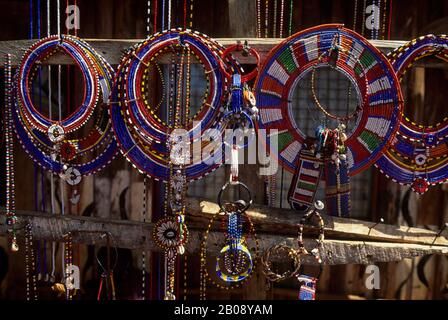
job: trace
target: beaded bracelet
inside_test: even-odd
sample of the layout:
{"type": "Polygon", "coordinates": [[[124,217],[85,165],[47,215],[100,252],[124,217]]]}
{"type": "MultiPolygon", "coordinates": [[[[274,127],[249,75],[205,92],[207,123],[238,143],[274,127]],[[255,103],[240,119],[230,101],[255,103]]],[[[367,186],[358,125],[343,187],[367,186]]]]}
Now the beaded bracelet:
{"type": "MultiPolygon", "coordinates": [[[[251,275],[253,267],[253,263],[251,254],[246,246],[240,242],[234,247],[233,249],[231,245],[227,245],[222,248],[217,258],[216,264],[215,271],[218,277],[222,280],[229,283],[232,282],[239,282],[245,279],[251,275]],[[238,253],[239,259],[241,254],[244,254],[245,265],[243,270],[238,272],[238,274],[231,274],[225,273],[228,271],[223,271],[220,265],[221,260],[220,256],[225,254],[231,250],[238,253]]],[[[230,269],[229,267],[225,269],[230,269]]]]}
{"type": "MultiPolygon", "coordinates": [[[[319,26],[302,31],[288,38],[271,51],[261,68],[256,81],[256,98],[260,116],[257,127],[266,130],[277,129],[278,146],[278,160],[287,170],[294,172],[299,153],[306,137],[302,130],[296,124],[292,117],[291,104],[291,97],[297,83],[315,66],[334,64],[334,68],[344,74],[355,84],[360,97],[365,97],[366,103],[356,120],[356,126],[348,137],[346,143],[349,174],[353,175],[362,171],[375,162],[394,137],[400,121],[403,101],[399,84],[391,65],[381,52],[360,35],[340,25],[332,24],[319,26]],[[328,55],[320,61],[319,57],[333,47],[335,36],[340,39],[340,49],[336,61],[332,61],[328,55]]],[[[270,140],[266,139],[263,143],[269,151],[270,140]]]]}
{"type": "MultiPolygon", "coordinates": [[[[397,135],[391,146],[378,161],[376,165],[383,173],[394,181],[404,185],[411,185],[413,190],[418,193],[424,193],[430,185],[434,185],[445,182],[448,178],[448,117],[438,123],[430,126],[423,126],[412,121],[408,117],[403,116],[397,135]]],[[[389,53],[388,57],[397,73],[397,77],[401,80],[416,61],[428,56],[436,57],[448,63],[448,37],[444,35],[438,36],[430,34],[413,40],[389,53]]],[[[408,101],[405,108],[411,108],[412,102],[408,101]]]]}
{"type": "Polygon", "coordinates": [[[283,244],[277,244],[267,249],[264,253],[261,258],[262,270],[267,279],[273,282],[278,282],[292,277],[297,274],[299,270],[301,265],[300,256],[295,249],[283,244]],[[272,264],[271,257],[275,255],[275,254],[286,253],[289,259],[291,259],[293,263],[293,269],[280,273],[275,272],[272,268],[272,264]]]}
{"type": "Polygon", "coordinates": [[[319,201],[315,204],[315,208],[310,209],[301,219],[299,223],[298,236],[297,241],[300,254],[311,255],[315,257],[317,261],[321,264],[322,262],[319,252],[323,244],[324,238],[324,222],[322,217],[316,208],[322,209],[324,204],[319,201]],[[306,249],[304,244],[303,237],[303,233],[304,225],[310,221],[313,217],[317,218],[318,223],[319,233],[317,241],[317,246],[310,250],[306,249]]]}

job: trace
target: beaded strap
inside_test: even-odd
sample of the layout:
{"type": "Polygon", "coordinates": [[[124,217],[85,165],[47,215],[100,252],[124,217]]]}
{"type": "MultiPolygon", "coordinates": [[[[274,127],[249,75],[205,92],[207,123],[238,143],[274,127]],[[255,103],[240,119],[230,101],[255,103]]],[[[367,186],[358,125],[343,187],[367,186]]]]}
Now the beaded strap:
{"type": "Polygon", "coordinates": [[[13,127],[13,123],[11,118],[13,113],[12,90],[12,76],[11,57],[10,53],[5,55],[4,70],[4,88],[5,92],[4,97],[5,104],[4,117],[4,128],[6,152],[5,156],[6,168],[5,172],[6,176],[6,222],[8,229],[8,239],[10,243],[12,251],[18,251],[19,247],[17,242],[16,229],[17,217],[15,214],[15,189],[14,166],[14,145],[12,129],[13,127]]]}
{"type": "MultiPolygon", "coordinates": [[[[306,255],[311,255],[315,257],[317,261],[321,264],[322,262],[320,254],[321,247],[322,247],[325,236],[324,235],[324,222],[322,217],[318,211],[312,208],[302,217],[299,224],[298,235],[297,242],[298,240],[299,253],[306,255]],[[310,250],[306,249],[304,243],[303,239],[303,235],[304,225],[308,223],[314,216],[318,222],[319,234],[317,240],[317,246],[310,250]]],[[[324,206],[318,201],[319,204],[316,206],[324,206]]]]}
{"type": "Polygon", "coordinates": [[[325,194],[326,212],[328,215],[348,218],[350,217],[350,178],[348,174],[347,160],[340,160],[338,165],[331,161],[325,161],[325,194]]]}
{"type": "MultiPolygon", "coordinates": [[[[403,185],[411,185],[414,191],[418,193],[424,193],[430,185],[434,185],[445,182],[448,178],[448,118],[442,119],[439,123],[429,126],[420,125],[403,115],[397,135],[391,146],[377,162],[376,165],[386,176],[403,185]]],[[[426,35],[413,40],[389,53],[388,57],[392,64],[400,81],[416,61],[428,56],[436,57],[448,63],[448,37],[444,35],[437,36],[433,35],[426,35]]],[[[412,109],[412,101],[406,101],[406,109],[412,109]]]]}

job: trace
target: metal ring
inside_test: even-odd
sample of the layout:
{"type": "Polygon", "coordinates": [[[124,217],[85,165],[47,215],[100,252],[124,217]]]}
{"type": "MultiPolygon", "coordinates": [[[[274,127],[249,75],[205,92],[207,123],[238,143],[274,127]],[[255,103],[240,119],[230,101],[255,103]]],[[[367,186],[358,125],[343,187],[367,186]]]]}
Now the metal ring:
{"type": "Polygon", "coordinates": [[[218,194],[218,204],[221,210],[224,212],[226,211],[225,208],[222,203],[222,196],[225,189],[230,186],[236,186],[238,185],[243,187],[247,192],[249,196],[249,200],[242,210],[239,211],[243,212],[247,210],[248,210],[252,203],[252,195],[250,189],[243,183],[239,181],[235,181],[237,182],[231,182],[233,183],[228,182],[221,188],[218,194]]]}

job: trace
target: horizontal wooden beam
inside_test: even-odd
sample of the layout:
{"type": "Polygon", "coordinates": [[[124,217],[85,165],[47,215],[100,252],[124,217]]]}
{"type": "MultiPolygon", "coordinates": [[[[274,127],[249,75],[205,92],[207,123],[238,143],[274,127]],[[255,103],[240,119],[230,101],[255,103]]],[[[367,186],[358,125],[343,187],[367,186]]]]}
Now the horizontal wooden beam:
{"type": "MultiPolygon", "coordinates": [[[[415,228],[404,226],[398,226],[381,223],[377,224],[373,222],[353,219],[342,218],[323,215],[325,230],[325,236],[327,239],[372,241],[396,243],[448,246],[448,228],[444,230],[440,235],[435,231],[419,228],[415,228]]],[[[273,208],[265,206],[254,205],[246,212],[255,225],[257,232],[280,235],[292,236],[297,234],[297,226],[302,216],[302,214],[290,209],[285,209],[273,208]]],[[[215,214],[220,210],[217,204],[203,199],[193,198],[189,198],[187,207],[190,219],[192,225],[204,225],[215,214]]],[[[316,228],[308,227],[304,230],[309,233],[317,232],[316,228]]]]}
{"type": "MultiPolygon", "coordinates": [[[[406,228],[381,224],[370,230],[372,223],[350,219],[336,218],[324,216],[326,236],[322,253],[324,264],[368,264],[376,262],[397,261],[408,258],[430,254],[448,254],[447,234],[443,233],[431,244],[437,234],[433,231],[416,228],[406,228]]],[[[61,241],[67,232],[73,232],[73,242],[94,245],[106,245],[106,234],[110,234],[115,246],[124,248],[135,249],[159,250],[152,240],[151,235],[153,224],[135,221],[102,219],[102,218],[62,215],[56,215],[40,212],[18,210],[17,214],[19,218],[18,229],[19,235],[22,234],[25,223],[32,223],[34,238],[52,241],[61,241]]],[[[254,223],[259,241],[260,250],[264,250],[275,244],[282,243],[295,247],[296,241],[297,223],[301,215],[291,210],[278,209],[259,206],[254,206],[248,213],[254,223]]],[[[188,211],[187,224],[190,230],[190,238],[186,250],[191,253],[197,253],[204,235],[204,230],[207,225],[212,214],[217,214],[218,206],[211,202],[199,199],[188,199],[188,211]]],[[[208,249],[213,255],[219,250],[223,241],[223,234],[217,225],[210,233],[208,237],[208,249]]],[[[311,238],[315,232],[315,228],[305,228],[305,236],[312,236],[305,239],[305,244],[312,247],[315,241],[311,238]]],[[[3,222],[0,226],[0,234],[6,234],[6,227],[3,222]]],[[[305,259],[303,263],[314,264],[313,260],[305,259]]],[[[254,251],[255,241],[250,243],[250,249],[254,251]]]]}
{"type": "MultiPolygon", "coordinates": [[[[86,39],[87,42],[111,64],[115,65],[119,64],[123,52],[128,48],[143,40],[141,39],[86,39]]],[[[217,38],[216,40],[223,45],[226,46],[233,44],[239,41],[243,42],[247,40],[249,45],[257,50],[263,60],[272,48],[285,39],[278,38],[249,38],[245,39],[229,38],[217,38]]],[[[12,65],[15,66],[19,64],[23,54],[37,39],[32,40],[24,40],[0,41],[0,52],[5,53],[10,53],[12,56],[12,65]]],[[[369,40],[373,45],[385,52],[387,52],[404,44],[407,41],[389,40],[369,40]]],[[[50,64],[73,64],[74,62],[65,55],[55,55],[47,62],[50,64]]],[[[242,63],[253,63],[253,58],[240,56],[238,60],[242,63]]]]}

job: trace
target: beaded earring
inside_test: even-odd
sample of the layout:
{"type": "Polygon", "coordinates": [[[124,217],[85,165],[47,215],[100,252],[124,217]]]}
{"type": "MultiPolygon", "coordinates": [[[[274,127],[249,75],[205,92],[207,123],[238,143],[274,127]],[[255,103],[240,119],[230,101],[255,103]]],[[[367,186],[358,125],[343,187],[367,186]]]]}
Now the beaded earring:
{"type": "Polygon", "coordinates": [[[254,226],[249,216],[245,212],[248,203],[242,201],[235,203],[229,203],[220,206],[220,213],[213,215],[209,222],[201,243],[200,250],[200,300],[206,300],[206,296],[208,284],[211,284],[223,290],[230,290],[240,288],[245,282],[249,280],[255,269],[260,245],[254,226]],[[225,243],[216,258],[214,274],[208,271],[207,264],[207,260],[209,247],[208,243],[212,227],[218,220],[219,218],[224,229],[225,243]],[[245,229],[243,225],[247,225],[247,235],[240,233],[245,229]],[[253,254],[249,250],[250,247],[255,247],[253,254]],[[237,208],[241,212],[235,214],[237,208]],[[230,218],[230,214],[236,215],[230,218]],[[254,245],[249,245],[249,239],[252,244],[254,245]],[[229,226],[228,221],[232,221],[229,226]],[[235,258],[235,261],[231,258],[235,258]]]}

